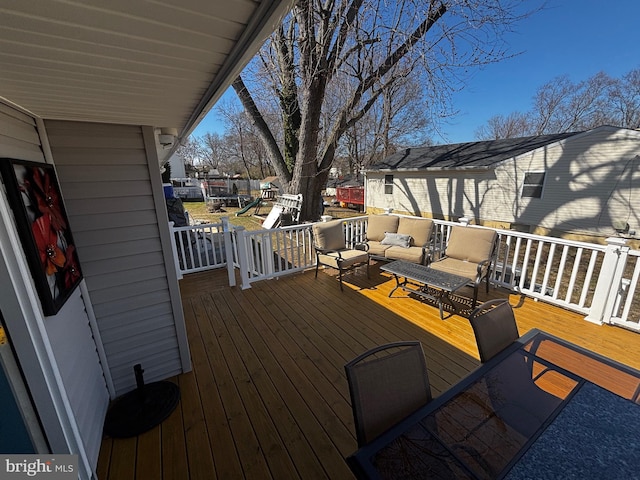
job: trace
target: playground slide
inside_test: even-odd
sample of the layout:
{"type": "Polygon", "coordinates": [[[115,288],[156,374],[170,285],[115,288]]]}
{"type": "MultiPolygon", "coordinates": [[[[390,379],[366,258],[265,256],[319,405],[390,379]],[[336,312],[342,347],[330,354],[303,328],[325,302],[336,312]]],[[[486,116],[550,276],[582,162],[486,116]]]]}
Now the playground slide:
{"type": "Polygon", "coordinates": [[[241,215],[245,213],[252,208],[257,206],[261,203],[262,199],[263,198],[258,198],[251,202],[244,207],[242,209],[235,213],[235,217],[241,215]]]}

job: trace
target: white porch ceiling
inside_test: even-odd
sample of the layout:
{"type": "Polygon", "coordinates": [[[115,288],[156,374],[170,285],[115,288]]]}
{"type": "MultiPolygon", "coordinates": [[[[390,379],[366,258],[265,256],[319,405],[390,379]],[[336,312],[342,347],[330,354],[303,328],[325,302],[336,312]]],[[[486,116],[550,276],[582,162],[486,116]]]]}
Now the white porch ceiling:
{"type": "Polygon", "coordinates": [[[293,0],[0,0],[0,96],[43,118],[142,125],[177,128],[181,138],[191,132],[258,49],[290,7],[293,0]]]}

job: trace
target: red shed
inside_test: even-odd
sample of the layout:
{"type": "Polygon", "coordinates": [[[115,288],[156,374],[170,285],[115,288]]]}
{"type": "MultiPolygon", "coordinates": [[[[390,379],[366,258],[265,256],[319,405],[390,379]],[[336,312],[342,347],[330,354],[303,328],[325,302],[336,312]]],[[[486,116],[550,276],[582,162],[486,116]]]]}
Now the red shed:
{"type": "Polygon", "coordinates": [[[340,202],[341,206],[345,206],[364,207],[364,186],[347,186],[345,187],[337,187],[336,192],[336,198],[338,202],[340,202]]]}

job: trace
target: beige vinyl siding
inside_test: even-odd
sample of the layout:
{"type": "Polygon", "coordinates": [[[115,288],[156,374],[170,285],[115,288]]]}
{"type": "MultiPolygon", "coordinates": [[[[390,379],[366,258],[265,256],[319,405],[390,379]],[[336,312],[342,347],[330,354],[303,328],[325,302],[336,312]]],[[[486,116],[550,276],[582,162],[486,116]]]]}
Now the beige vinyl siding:
{"type": "Polygon", "coordinates": [[[10,158],[40,162],[44,162],[45,160],[43,152],[40,146],[40,139],[37,130],[35,120],[31,117],[5,104],[0,101],[0,157],[10,158]]]}
{"type": "Polygon", "coordinates": [[[449,219],[456,219],[463,216],[475,217],[477,212],[481,212],[484,207],[493,210],[491,204],[494,200],[488,196],[487,192],[493,185],[495,176],[493,172],[446,172],[441,170],[435,173],[425,171],[407,172],[394,172],[394,184],[393,195],[384,194],[384,174],[372,173],[367,174],[367,197],[369,205],[379,209],[391,208],[398,213],[421,214],[449,219]]]}
{"type": "Polygon", "coordinates": [[[145,372],[145,381],[155,381],[180,373],[182,369],[164,258],[151,184],[147,154],[141,127],[54,121],[46,121],[46,128],[61,181],[79,255],[116,390],[119,395],[135,387],[134,365],[140,362],[145,372]]]}
{"type": "MultiPolygon", "coordinates": [[[[525,161],[517,160],[518,182],[520,186],[525,171],[547,171],[542,199],[527,199],[517,198],[516,222],[577,233],[595,233],[601,235],[613,235],[612,220],[633,218],[637,222],[640,193],[640,162],[637,157],[640,153],[640,132],[612,129],[597,129],[589,134],[578,136],[549,149],[548,155],[538,151],[525,161]]],[[[505,178],[505,171],[509,170],[509,164],[498,167],[496,174],[499,179],[505,178]]]]}
{"type": "Polygon", "coordinates": [[[92,466],[96,465],[102,438],[102,428],[109,401],[109,396],[97,354],[93,336],[88,324],[88,318],[79,288],[77,289],[65,304],[58,314],[45,320],[45,324],[50,341],[53,347],[56,360],[63,377],[66,391],[73,409],[77,425],[92,466]],[[79,319],[82,319],[82,328],[79,328],[79,319]]]}
{"type": "MultiPolygon", "coordinates": [[[[73,413],[73,418],[80,436],[86,457],[92,468],[96,466],[102,435],[102,428],[109,400],[109,396],[84,301],[79,287],[72,294],[58,313],[42,320],[53,355],[51,363],[60,374],[63,389],[73,413]]],[[[0,102],[0,157],[5,157],[44,163],[45,159],[36,120],[30,116],[0,102]]],[[[71,445],[71,440],[57,437],[49,425],[54,418],[62,413],[43,408],[43,400],[38,397],[42,394],[33,385],[33,374],[29,372],[34,363],[28,359],[22,358],[21,348],[18,344],[16,349],[19,360],[31,363],[25,370],[28,382],[51,448],[55,451],[63,451],[71,445]]],[[[7,279],[1,279],[2,288],[20,288],[7,279]]],[[[35,345],[40,344],[33,330],[29,341],[35,345]]],[[[26,288],[33,289],[32,282],[29,278],[26,282],[26,288]]],[[[52,395],[47,389],[45,396],[52,395]]],[[[13,228],[9,224],[2,228],[13,228]]],[[[15,252],[23,253],[18,247],[15,252]]],[[[13,321],[19,315],[12,315],[13,321]]],[[[79,468],[83,468],[82,461],[79,468]]]]}

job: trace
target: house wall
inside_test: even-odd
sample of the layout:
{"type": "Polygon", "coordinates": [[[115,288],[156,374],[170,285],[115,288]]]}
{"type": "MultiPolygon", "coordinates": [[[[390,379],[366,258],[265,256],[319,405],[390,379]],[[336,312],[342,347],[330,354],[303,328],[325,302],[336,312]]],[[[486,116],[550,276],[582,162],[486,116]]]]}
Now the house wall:
{"type": "Polygon", "coordinates": [[[616,234],[612,225],[617,221],[628,222],[632,231],[640,232],[640,138],[640,132],[608,127],[602,127],[531,152],[509,161],[504,162],[494,169],[458,171],[451,170],[404,172],[367,172],[367,208],[371,211],[380,211],[388,207],[400,212],[453,220],[465,216],[478,223],[539,233],[609,236],[616,234]],[[522,185],[526,171],[546,171],[546,176],[542,198],[521,198],[522,185]],[[394,175],[393,195],[384,194],[384,173],[394,175]]]}
{"type": "Polygon", "coordinates": [[[46,120],[45,124],[52,153],[55,160],[75,241],[107,358],[109,369],[117,395],[135,388],[134,364],[141,363],[147,382],[164,379],[190,369],[184,322],[175,273],[167,270],[174,265],[168,242],[168,221],[164,207],[157,213],[162,190],[157,158],[152,153],[154,147],[152,129],[145,135],[145,128],[139,126],[113,125],[46,120]]]}
{"type": "MultiPolygon", "coordinates": [[[[87,311],[87,301],[79,288],[74,292],[60,311],[54,316],[44,317],[17,232],[12,212],[4,191],[0,191],[0,219],[3,227],[0,233],[0,304],[9,334],[50,448],[54,453],[77,453],[80,459],[80,478],[90,478],[96,465],[101,439],[103,421],[109,399],[109,394],[102,371],[87,311]]],[[[0,157],[45,162],[46,157],[41,141],[39,124],[35,119],[18,109],[0,102],[0,157]]],[[[39,453],[48,453],[39,447],[39,453]]]]}

